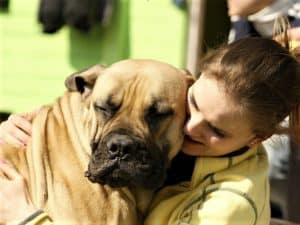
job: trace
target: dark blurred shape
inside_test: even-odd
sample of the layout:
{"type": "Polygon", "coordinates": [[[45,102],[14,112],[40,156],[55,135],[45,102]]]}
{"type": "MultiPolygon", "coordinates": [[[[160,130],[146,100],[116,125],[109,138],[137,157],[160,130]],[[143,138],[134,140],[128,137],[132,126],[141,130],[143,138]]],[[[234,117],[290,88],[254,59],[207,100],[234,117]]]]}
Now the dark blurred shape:
{"type": "Polygon", "coordinates": [[[171,164],[170,168],[168,170],[167,178],[164,184],[166,186],[170,185],[174,185],[184,181],[189,181],[191,178],[194,169],[196,157],[184,154],[183,152],[179,152],[172,161],[171,164]]]}
{"type": "Polygon", "coordinates": [[[53,33],[57,31],[65,24],[66,24],[80,31],[84,32],[88,32],[94,25],[98,23],[107,24],[111,17],[112,7],[114,0],[50,0],[40,0],[40,5],[38,14],[38,18],[43,27],[43,32],[48,33],[53,33]]]}
{"type": "Polygon", "coordinates": [[[84,32],[88,32],[95,23],[97,23],[101,22],[104,17],[105,10],[108,3],[108,1],[106,0],[84,0],[86,1],[78,0],[65,0],[64,16],[67,24],[79,30],[84,32]]]}
{"type": "Polygon", "coordinates": [[[92,12],[95,22],[102,22],[105,18],[107,16],[111,16],[109,15],[108,15],[108,11],[112,10],[111,9],[112,4],[112,0],[93,0],[91,8],[92,8],[92,12]]]}
{"type": "Polygon", "coordinates": [[[91,26],[90,15],[90,8],[91,0],[84,0],[86,1],[78,0],[65,0],[64,16],[67,24],[77,29],[85,32],[89,30],[91,26]]]}
{"type": "Polygon", "coordinates": [[[8,118],[10,114],[9,112],[0,112],[0,123],[8,119],[8,118]]]}
{"type": "Polygon", "coordinates": [[[3,11],[8,11],[9,7],[9,0],[0,0],[0,10],[3,11]]]}
{"type": "Polygon", "coordinates": [[[178,7],[182,9],[185,9],[187,6],[187,1],[185,0],[172,0],[174,4],[178,7]]]}
{"type": "Polygon", "coordinates": [[[277,205],[272,203],[271,201],[271,217],[274,218],[283,218],[283,214],[280,208],[281,207],[277,205]]]}
{"type": "Polygon", "coordinates": [[[43,32],[48,33],[53,33],[60,29],[63,25],[64,24],[63,11],[64,4],[63,0],[40,0],[40,2],[38,14],[38,21],[42,24],[43,30],[43,32]]]}

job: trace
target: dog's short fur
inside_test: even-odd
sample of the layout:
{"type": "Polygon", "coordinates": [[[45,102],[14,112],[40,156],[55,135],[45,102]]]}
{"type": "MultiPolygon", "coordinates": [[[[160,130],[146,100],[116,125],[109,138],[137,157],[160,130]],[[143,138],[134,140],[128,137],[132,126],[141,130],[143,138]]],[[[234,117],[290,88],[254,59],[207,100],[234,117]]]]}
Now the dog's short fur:
{"type": "Polygon", "coordinates": [[[66,85],[69,90],[51,106],[47,106],[42,109],[33,121],[33,128],[32,141],[25,152],[8,146],[2,146],[0,150],[0,157],[9,161],[25,178],[28,184],[30,195],[35,205],[49,213],[53,220],[60,224],[134,225],[138,223],[137,214],[146,210],[152,191],[163,184],[166,169],[170,160],[178,153],[183,140],[182,130],[185,118],[185,107],[186,93],[189,83],[193,79],[185,71],[177,69],[167,64],[149,60],[125,60],[116,63],[106,68],[98,65],[81,72],[74,74],[67,78],[66,85]]]}

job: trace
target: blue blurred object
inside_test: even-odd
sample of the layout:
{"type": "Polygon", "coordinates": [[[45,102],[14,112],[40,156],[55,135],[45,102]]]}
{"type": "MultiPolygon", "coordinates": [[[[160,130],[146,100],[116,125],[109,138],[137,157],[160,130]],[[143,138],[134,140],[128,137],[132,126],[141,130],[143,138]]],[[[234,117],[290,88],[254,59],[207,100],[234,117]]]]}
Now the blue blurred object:
{"type": "Polygon", "coordinates": [[[178,7],[182,9],[185,9],[187,6],[187,1],[185,0],[172,0],[174,4],[178,7]]]}
{"type": "Polygon", "coordinates": [[[231,23],[231,32],[234,32],[230,34],[233,35],[233,41],[235,41],[245,37],[256,36],[260,36],[256,30],[255,29],[252,23],[250,22],[245,18],[240,18],[239,20],[233,21],[231,23]]]}

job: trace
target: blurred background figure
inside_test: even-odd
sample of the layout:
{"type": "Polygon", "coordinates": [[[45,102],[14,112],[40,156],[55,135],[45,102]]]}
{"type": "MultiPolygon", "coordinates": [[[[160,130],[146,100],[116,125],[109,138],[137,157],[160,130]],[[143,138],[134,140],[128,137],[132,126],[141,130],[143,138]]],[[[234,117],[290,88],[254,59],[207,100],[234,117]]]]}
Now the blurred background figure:
{"type": "MultiPolygon", "coordinates": [[[[259,36],[268,37],[272,38],[273,32],[274,22],[278,17],[282,16],[286,16],[292,28],[297,28],[300,24],[300,0],[246,0],[242,1],[236,0],[227,0],[228,6],[228,14],[230,17],[231,23],[231,27],[228,41],[232,42],[241,38],[251,36],[259,36]]],[[[299,29],[294,29],[293,34],[293,38],[299,40],[300,34],[299,29]]]]}

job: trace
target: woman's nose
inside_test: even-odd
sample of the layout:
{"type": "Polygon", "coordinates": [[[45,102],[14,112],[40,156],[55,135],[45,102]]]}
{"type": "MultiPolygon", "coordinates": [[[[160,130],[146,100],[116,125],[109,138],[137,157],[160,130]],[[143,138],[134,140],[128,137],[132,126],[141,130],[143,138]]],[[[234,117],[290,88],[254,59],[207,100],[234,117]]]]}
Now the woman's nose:
{"type": "Polygon", "coordinates": [[[189,116],[185,124],[184,129],[185,134],[191,136],[199,136],[200,133],[201,121],[200,119],[192,116],[189,116]]]}

